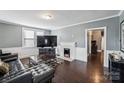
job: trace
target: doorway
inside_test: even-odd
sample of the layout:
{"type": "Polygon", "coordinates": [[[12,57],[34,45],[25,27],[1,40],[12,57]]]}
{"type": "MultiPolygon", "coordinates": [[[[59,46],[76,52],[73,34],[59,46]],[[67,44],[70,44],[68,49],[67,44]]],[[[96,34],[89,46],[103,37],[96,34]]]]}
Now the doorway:
{"type": "Polygon", "coordinates": [[[102,65],[106,67],[107,66],[106,55],[106,27],[100,27],[96,28],[86,29],[85,36],[85,41],[87,53],[87,61],[88,63],[89,59],[93,61],[95,59],[97,59],[97,61],[102,63],[102,65]]]}
{"type": "Polygon", "coordinates": [[[95,29],[97,30],[93,29],[95,30],[89,30],[87,34],[87,46],[88,44],[87,49],[88,47],[87,51],[88,57],[88,62],[93,62],[94,60],[94,63],[98,64],[103,66],[104,60],[104,31],[103,30],[105,29],[95,29]]]}
{"type": "Polygon", "coordinates": [[[100,52],[100,53],[104,52],[104,33],[103,29],[98,29],[100,30],[96,30],[88,31],[88,38],[87,36],[88,40],[87,38],[88,42],[87,40],[88,46],[88,50],[87,51],[88,55],[92,55],[90,54],[95,55],[100,52]]]}

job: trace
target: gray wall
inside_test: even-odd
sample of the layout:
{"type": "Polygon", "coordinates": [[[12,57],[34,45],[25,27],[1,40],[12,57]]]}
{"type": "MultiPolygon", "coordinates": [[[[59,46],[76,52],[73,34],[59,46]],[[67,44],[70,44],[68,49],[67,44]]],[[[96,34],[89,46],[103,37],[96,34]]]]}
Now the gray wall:
{"type": "Polygon", "coordinates": [[[52,34],[56,34],[56,35],[60,36],[58,42],[77,42],[77,47],[80,47],[85,48],[85,29],[92,28],[101,27],[106,26],[107,28],[107,45],[106,43],[107,50],[118,50],[120,49],[119,38],[119,17],[113,17],[113,18],[102,20],[88,23],[84,24],[82,24],[78,25],[65,28],[53,31],[52,30],[52,34]]]}
{"type": "MultiPolygon", "coordinates": [[[[21,47],[22,45],[22,27],[25,27],[23,26],[15,25],[3,23],[0,23],[0,48],[16,47],[21,47]]],[[[47,30],[43,30],[45,31],[45,35],[47,35],[51,34],[51,31],[47,30]]],[[[29,27],[32,28],[34,27],[29,27]]],[[[35,27],[34,29],[36,29],[35,27]]]]}
{"type": "Polygon", "coordinates": [[[0,23],[0,48],[13,47],[18,47],[22,45],[21,40],[22,42],[21,36],[22,38],[22,34],[21,31],[22,33],[21,26],[10,25],[2,23],[0,23]]]}

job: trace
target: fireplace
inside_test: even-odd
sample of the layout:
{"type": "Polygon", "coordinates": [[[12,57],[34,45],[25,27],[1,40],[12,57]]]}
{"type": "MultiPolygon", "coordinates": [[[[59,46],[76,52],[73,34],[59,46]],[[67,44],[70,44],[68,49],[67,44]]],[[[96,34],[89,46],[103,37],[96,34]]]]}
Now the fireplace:
{"type": "Polygon", "coordinates": [[[70,49],[68,48],[64,48],[64,57],[70,58],[70,49]]]}
{"type": "Polygon", "coordinates": [[[76,54],[75,56],[76,52],[74,51],[76,51],[75,44],[75,42],[61,42],[60,45],[60,52],[61,50],[60,54],[60,58],[61,58],[68,61],[72,62],[75,58],[76,54]]]}

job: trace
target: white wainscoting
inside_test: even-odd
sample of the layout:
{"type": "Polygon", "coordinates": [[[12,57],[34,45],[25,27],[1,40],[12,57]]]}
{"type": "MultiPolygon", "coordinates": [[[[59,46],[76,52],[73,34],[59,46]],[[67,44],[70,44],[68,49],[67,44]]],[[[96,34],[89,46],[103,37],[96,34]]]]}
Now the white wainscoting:
{"type": "MultiPolygon", "coordinates": [[[[19,54],[19,58],[30,57],[28,56],[37,55],[39,54],[39,52],[38,48],[27,48],[17,47],[13,47],[15,48],[0,48],[1,49],[2,49],[3,53],[11,52],[12,53],[18,53],[19,54]]],[[[86,48],[84,48],[76,47],[76,52],[75,59],[80,60],[86,62],[87,62],[87,52],[86,48]]],[[[108,54],[110,53],[114,53],[121,54],[123,57],[124,59],[124,53],[123,53],[120,51],[111,50],[107,50],[105,54],[106,54],[106,58],[103,58],[107,61],[104,62],[104,67],[108,67],[108,54]]]]}
{"type": "Polygon", "coordinates": [[[34,55],[38,55],[39,53],[39,51],[37,47],[35,48],[25,48],[19,47],[16,47],[12,48],[1,48],[4,54],[5,53],[9,52],[14,53],[18,53],[20,59],[21,58],[28,57],[34,55]]]}
{"type": "Polygon", "coordinates": [[[87,62],[87,52],[86,48],[84,48],[76,47],[76,57],[74,57],[78,60],[82,60],[81,61],[87,62]]]}

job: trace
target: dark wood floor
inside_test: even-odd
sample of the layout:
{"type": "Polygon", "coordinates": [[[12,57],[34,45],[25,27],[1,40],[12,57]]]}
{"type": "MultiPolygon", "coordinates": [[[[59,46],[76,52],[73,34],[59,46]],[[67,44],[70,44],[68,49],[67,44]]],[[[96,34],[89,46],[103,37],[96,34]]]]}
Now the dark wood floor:
{"type": "Polygon", "coordinates": [[[77,60],[71,61],[73,62],[68,62],[63,60],[63,63],[57,66],[56,69],[54,77],[52,81],[52,82],[57,83],[100,83],[111,82],[110,80],[106,80],[104,75],[103,60],[103,53],[99,53],[96,55],[89,55],[87,64],[86,62],[79,61],[77,60]]]}

